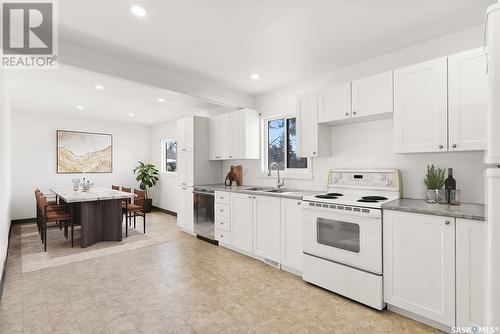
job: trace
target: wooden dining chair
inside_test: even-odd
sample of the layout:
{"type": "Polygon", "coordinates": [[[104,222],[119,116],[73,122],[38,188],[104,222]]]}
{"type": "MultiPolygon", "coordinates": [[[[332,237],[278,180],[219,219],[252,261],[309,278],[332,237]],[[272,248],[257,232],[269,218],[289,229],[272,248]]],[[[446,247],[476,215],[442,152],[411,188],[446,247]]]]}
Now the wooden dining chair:
{"type": "MultiPolygon", "coordinates": [[[[128,227],[131,226],[131,213],[129,210],[129,205],[131,204],[131,200],[127,198],[122,201],[122,211],[125,216],[126,226],[126,237],[128,237],[128,227]]],[[[122,191],[124,192],[131,193],[131,188],[123,187],[122,185],[122,191]]]]}
{"type": "Polygon", "coordinates": [[[146,214],[144,210],[145,191],[141,190],[134,189],[134,193],[136,196],[134,200],[134,203],[130,206],[129,210],[131,211],[133,215],[134,225],[134,230],[136,227],[136,217],[138,216],[143,218],[143,231],[145,235],[146,229],[146,214]]]}
{"type": "MultiPolygon", "coordinates": [[[[36,220],[38,231],[41,235],[41,222],[42,224],[41,215],[41,209],[39,204],[39,200],[41,196],[44,196],[42,192],[38,189],[39,188],[35,189],[35,195],[36,215],[36,220]]],[[[47,201],[47,209],[50,211],[60,209],[56,197],[55,200],[47,201]]]]}
{"type": "Polygon", "coordinates": [[[41,212],[41,217],[42,241],[44,245],[44,251],[47,252],[47,233],[48,223],[52,222],[69,224],[71,228],[71,245],[73,248],[74,238],[74,226],[72,216],[72,211],[70,206],[64,206],[64,210],[60,204],[57,209],[51,209],[47,202],[47,198],[42,194],[39,198],[39,204],[41,212]]]}
{"type": "Polygon", "coordinates": [[[112,185],[112,189],[114,190],[118,190],[119,191],[120,190],[120,186],[112,185]]]}

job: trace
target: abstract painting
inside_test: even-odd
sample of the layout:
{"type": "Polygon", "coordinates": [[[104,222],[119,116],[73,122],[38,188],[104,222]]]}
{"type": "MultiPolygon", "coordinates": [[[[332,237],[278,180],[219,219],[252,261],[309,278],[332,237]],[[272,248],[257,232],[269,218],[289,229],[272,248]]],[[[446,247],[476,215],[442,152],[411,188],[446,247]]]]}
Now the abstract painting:
{"type": "Polygon", "coordinates": [[[113,143],[112,134],[106,134],[58,130],[57,133],[57,174],[94,173],[112,173],[113,143]]]}

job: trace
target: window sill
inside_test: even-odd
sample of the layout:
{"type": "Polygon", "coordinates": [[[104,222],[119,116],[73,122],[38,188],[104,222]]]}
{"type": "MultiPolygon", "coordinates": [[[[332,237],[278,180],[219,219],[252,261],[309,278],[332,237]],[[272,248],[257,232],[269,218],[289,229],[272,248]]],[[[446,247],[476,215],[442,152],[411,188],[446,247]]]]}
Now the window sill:
{"type": "MultiPolygon", "coordinates": [[[[287,179],[296,179],[311,180],[313,179],[313,175],[312,171],[307,170],[309,171],[302,172],[284,171],[280,171],[280,178],[287,179]]],[[[260,176],[261,178],[276,179],[277,175],[276,171],[272,171],[271,176],[268,176],[268,172],[261,172],[260,176]]]]}
{"type": "Polygon", "coordinates": [[[177,172],[161,172],[160,175],[163,176],[169,177],[173,177],[177,176],[177,172]]]}

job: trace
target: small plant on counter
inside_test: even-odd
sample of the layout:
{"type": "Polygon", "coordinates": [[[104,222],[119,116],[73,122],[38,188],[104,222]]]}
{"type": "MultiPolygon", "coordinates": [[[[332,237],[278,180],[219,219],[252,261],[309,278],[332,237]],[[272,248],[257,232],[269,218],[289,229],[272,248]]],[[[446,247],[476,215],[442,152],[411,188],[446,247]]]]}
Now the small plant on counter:
{"type": "Polygon", "coordinates": [[[133,169],[133,173],[137,175],[136,180],[140,183],[139,188],[144,191],[145,198],[144,203],[144,209],[147,213],[151,210],[152,204],[152,199],[149,198],[148,193],[148,188],[154,187],[159,179],[159,172],[156,167],[152,164],[145,164],[139,161],[139,165],[133,169]]]}
{"type": "Polygon", "coordinates": [[[427,173],[424,182],[427,188],[427,201],[430,203],[435,203],[439,201],[439,190],[444,186],[445,180],[445,170],[441,168],[437,168],[433,165],[427,165],[427,173]]]}

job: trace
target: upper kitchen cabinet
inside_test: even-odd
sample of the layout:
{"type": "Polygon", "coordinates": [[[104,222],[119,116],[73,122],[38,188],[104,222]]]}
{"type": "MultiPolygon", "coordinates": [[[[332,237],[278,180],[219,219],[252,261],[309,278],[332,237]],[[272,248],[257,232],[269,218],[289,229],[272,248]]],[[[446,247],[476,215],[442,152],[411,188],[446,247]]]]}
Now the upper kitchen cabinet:
{"type": "Polygon", "coordinates": [[[210,161],[208,153],[209,149],[209,119],[204,117],[193,116],[179,120],[177,124],[178,132],[177,136],[178,144],[177,164],[178,184],[182,187],[187,187],[195,185],[215,183],[220,181],[220,176],[221,162],[210,161]],[[185,150],[180,149],[182,141],[185,150]],[[187,141],[191,145],[184,145],[187,141]]]}
{"type": "Polygon", "coordinates": [[[318,116],[318,122],[321,123],[333,122],[347,119],[351,117],[351,85],[350,81],[345,83],[329,86],[320,90],[319,93],[318,116]]]}
{"type": "Polygon", "coordinates": [[[352,81],[352,118],[371,117],[376,117],[391,116],[393,112],[393,71],[389,71],[383,73],[352,81]]]}
{"type": "Polygon", "coordinates": [[[486,126],[488,82],[486,70],[486,57],[482,49],[479,48],[452,55],[448,57],[448,98],[449,108],[448,112],[449,136],[449,151],[482,150],[486,149],[486,126]]]}
{"type": "Polygon", "coordinates": [[[399,69],[394,72],[394,149],[396,153],[431,152],[447,151],[447,58],[437,59],[399,69]]]}
{"type": "Polygon", "coordinates": [[[296,114],[297,153],[297,157],[309,157],[330,156],[330,128],[327,126],[318,124],[318,91],[314,91],[309,93],[302,95],[297,99],[296,114]]]}
{"type": "Polygon", "coordinates": [[[256,111],[248,109],[242,109],[215,117],[210,120],[210,141],[209,156],[211,160],[246,159],[260,159],[259,144],[260,146],[259,137],[260,125],[259,116],[256,111]]]}
{"type": "Polygon", "coordinates": [[[188,152],[193,150],[194,146],[194,117],[188,117],[177,121],[177,152],[188,152]]]}

